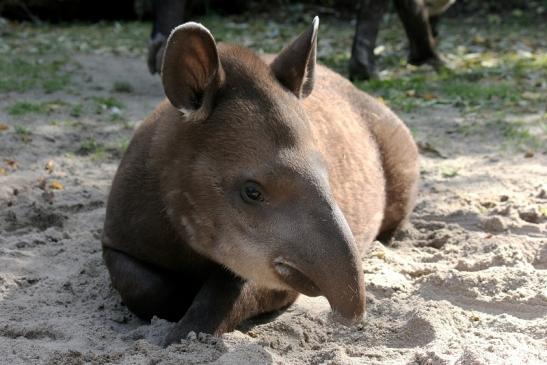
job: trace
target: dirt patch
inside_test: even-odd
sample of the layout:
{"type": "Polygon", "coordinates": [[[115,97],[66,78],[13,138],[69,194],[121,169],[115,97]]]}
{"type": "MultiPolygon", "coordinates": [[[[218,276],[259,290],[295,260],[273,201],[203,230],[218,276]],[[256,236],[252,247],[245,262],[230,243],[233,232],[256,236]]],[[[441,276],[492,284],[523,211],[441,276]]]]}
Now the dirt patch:
{"type": "Polygon", "coordinates": [[[416,209],[409,224],[388,248],[377,242],[363,262],[367,286],[368,315],[360,325],[349,328],[333,322],[325,299],[303,297],[280,316],[256,319],[242,325],[239,330],[219,338],[198,334],[164,350],[156,345],[172,324],[156,319],[149,324],[136,319],[120,301],[118,294],[113,290],[101,258],[100,237],[109,185],[122,152],[134,129],[163,96],[158,78],[149,76],[142,59],[105,55],[80,55],[75,58],[82,67],[75,78],[79,94],[58,92],[46,95],[40,92],[8,93],[0,100],[0,119],[10,127],[0,134],[0,207],[0,357],[9,364],[44,363],[121,363],[249,364],[264,363],[295,364],[413,363],[420,364],[480,364],[547,363],[547,233],[546,208],[547,157],[543,154],[506,153],[492,147],[503,142],[493,135],[488,144],[452,132],[458,123],[474,118],[446,105],[402,114],[424,148],[422,160],[422,188],[416,209]],[[5,111],[19,100],[53,101],[45,115],[30,114],[16,118],[5,111]],[[131,92],[115,92],[114,82],[129,83],[131,92]],[[25,129],[15,130],[15,124],[24,124],[25,129]]]}

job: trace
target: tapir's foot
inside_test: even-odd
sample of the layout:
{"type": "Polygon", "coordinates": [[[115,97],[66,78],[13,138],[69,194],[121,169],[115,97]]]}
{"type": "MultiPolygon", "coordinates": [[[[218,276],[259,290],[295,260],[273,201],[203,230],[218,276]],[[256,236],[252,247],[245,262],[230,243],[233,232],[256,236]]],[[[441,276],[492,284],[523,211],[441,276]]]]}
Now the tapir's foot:
{"type": "Polygon", "coordinates": [[[386,231],[382,232],[378,235],[376,239],[386,246],[390,246],[395,235],[397,231],[397,228],[396,228],[386,231]]]}
{"type": "Polygon", "coordinates": [[[118,291],[127,307],[141,319],[148,320],[154,316],[172,321],[178,321],[186,312],[199,288],[200,287],[186,277],[181,277],[179,274],[162,270],[140,261],[126,254],[119,251],[103,247],[103,257],[110,274],[113,287],[118,291]]]}
{"type": "Polygon", "coordinates": [[[284,308],[293,303],[298,295],[296,292],[282,291],[260,288],[251,283],[246,281],[223,269],[219,268],[213,272],[196,296],[191,306],[183,317],[166,336],[161,344],[165,347],[177,342],[186,337],[190,331],[197,333],[202,332],[217,335],[233,330],[242,321],[260,314],[270,312],[284,308]]]}

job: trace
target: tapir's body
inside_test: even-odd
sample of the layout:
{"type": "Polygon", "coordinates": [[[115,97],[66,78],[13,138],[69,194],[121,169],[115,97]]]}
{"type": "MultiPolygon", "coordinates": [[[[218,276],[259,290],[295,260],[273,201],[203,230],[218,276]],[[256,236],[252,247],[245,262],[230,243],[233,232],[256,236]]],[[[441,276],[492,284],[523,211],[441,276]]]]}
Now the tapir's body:
{"type": "MultiPolygon", "coordinates": [[[[174,342],[191,330],[218,334],[230,330],[245,318],[284,307],[293,302],[299,292],[311,295],[323,294],[344,317],[354,321],[364,310],[364,290],[360,258],[374,238],[383,233],[390,234],[411,212],[418,179],[417,149],[408,129],[387,107],[357,89],[345,79],[324,67],[316,66],[301,78],[314,77],[315,85],[306,98],[297,98],[306,85],[296,93],[284,78],[279,62],[268,56],[264,61],[247,49],[222,44],[217,50],[222,76],[211,100],[207,101],[209,91],[199,94],[199,102],[210,105],[205,117],[196,117],[203,109],[188,114],[189,103],[179,105],[163,80],[168,97],[137,130],[116,174],[109,200],[103,238],[104,254],[114,285],[130,309],[142,317],[158,316],[180,321],[164,344],[174,342]],[[244,202],[232,187],[241,183],[244,202]]],[[[163,72],[170,71],[167,59],[163,72]]]]}

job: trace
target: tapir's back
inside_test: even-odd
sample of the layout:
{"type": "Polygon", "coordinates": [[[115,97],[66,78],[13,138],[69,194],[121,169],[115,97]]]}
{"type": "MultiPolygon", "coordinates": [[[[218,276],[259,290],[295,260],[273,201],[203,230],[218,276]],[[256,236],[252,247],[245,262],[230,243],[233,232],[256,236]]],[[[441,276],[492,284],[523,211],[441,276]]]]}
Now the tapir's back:
{"type": "Polygon", "coordinates": [[[358,242],[369,242],[382,232],[392,231],[407,217],[413,207],[419,173],[417,148],[408,129],[401,120],[382,103],[359,90],[346,79],[325,67],[317,65],[314,91],[302,102],[312,122],[312,127],[317,143],[329,165],[330,181],[335,196],[349,223],[358,242]]]}

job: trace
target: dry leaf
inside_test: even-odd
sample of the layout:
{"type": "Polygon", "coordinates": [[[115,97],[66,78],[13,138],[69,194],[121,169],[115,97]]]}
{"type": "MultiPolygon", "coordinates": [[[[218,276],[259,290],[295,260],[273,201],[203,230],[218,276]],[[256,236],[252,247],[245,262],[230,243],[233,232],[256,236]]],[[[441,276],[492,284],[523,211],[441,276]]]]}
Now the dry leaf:
{"type": "Polygon", "coordinates": [[[437,99],[437,96],[431,93],[427,93],[420,96],[425,100],[430,100],[437,99]]]}
{"type": "Polygon", "coordinates": [[[51,181],[49,186],[51,189],[58,190],[62,190],[64,189],[64,185],[60,182],[56,180],[52,180],[54,181],[51,181]]]}
{"type": "Polygon", "coordinates": [[[52,173],[54,168],[54,164],[52,160],[50,160],[46,163],[45,168],[45,170],[49,172],[50,173],[52,173]]]}
{"type": "Polygon", "coordinates": [[[379,258],[380,259],[385,260],[385,252],[382,250],[377,250],[371,253],[370,252],[370,256],[379,258]]]}
{"type": "Polygon", "coordinates": [[[0,176],[4,176],[6,174],[6,170],[4,168],[0,167],[0,176]]]}
{"type": "Polygon", "coordinates": [[[540,93],[530,92],[527,91],[522,94],[522,96],[524,99],[533,100],[538,100],[541,98],[541,94],[540,93]]]}
{"type": "Polygon", "coordinates": [[[486,39],[480,35],[475,35],[472,40],[473,43],[476,44],[481,44],[485,43],[486,39]]]}
{"type": "Polygon", "coordinates": [[[8,129],[9,129],[9,125],[8,125],[4,123],[0,122],[0,132],[2,132],[8,129]]]}
{"type": "Polygon", "coordinates": [[[15,160],[9,159],[4,159],[4,161],[7,165],[13,169],[17,169],[18,168],[18,164],[15,160]]]}

